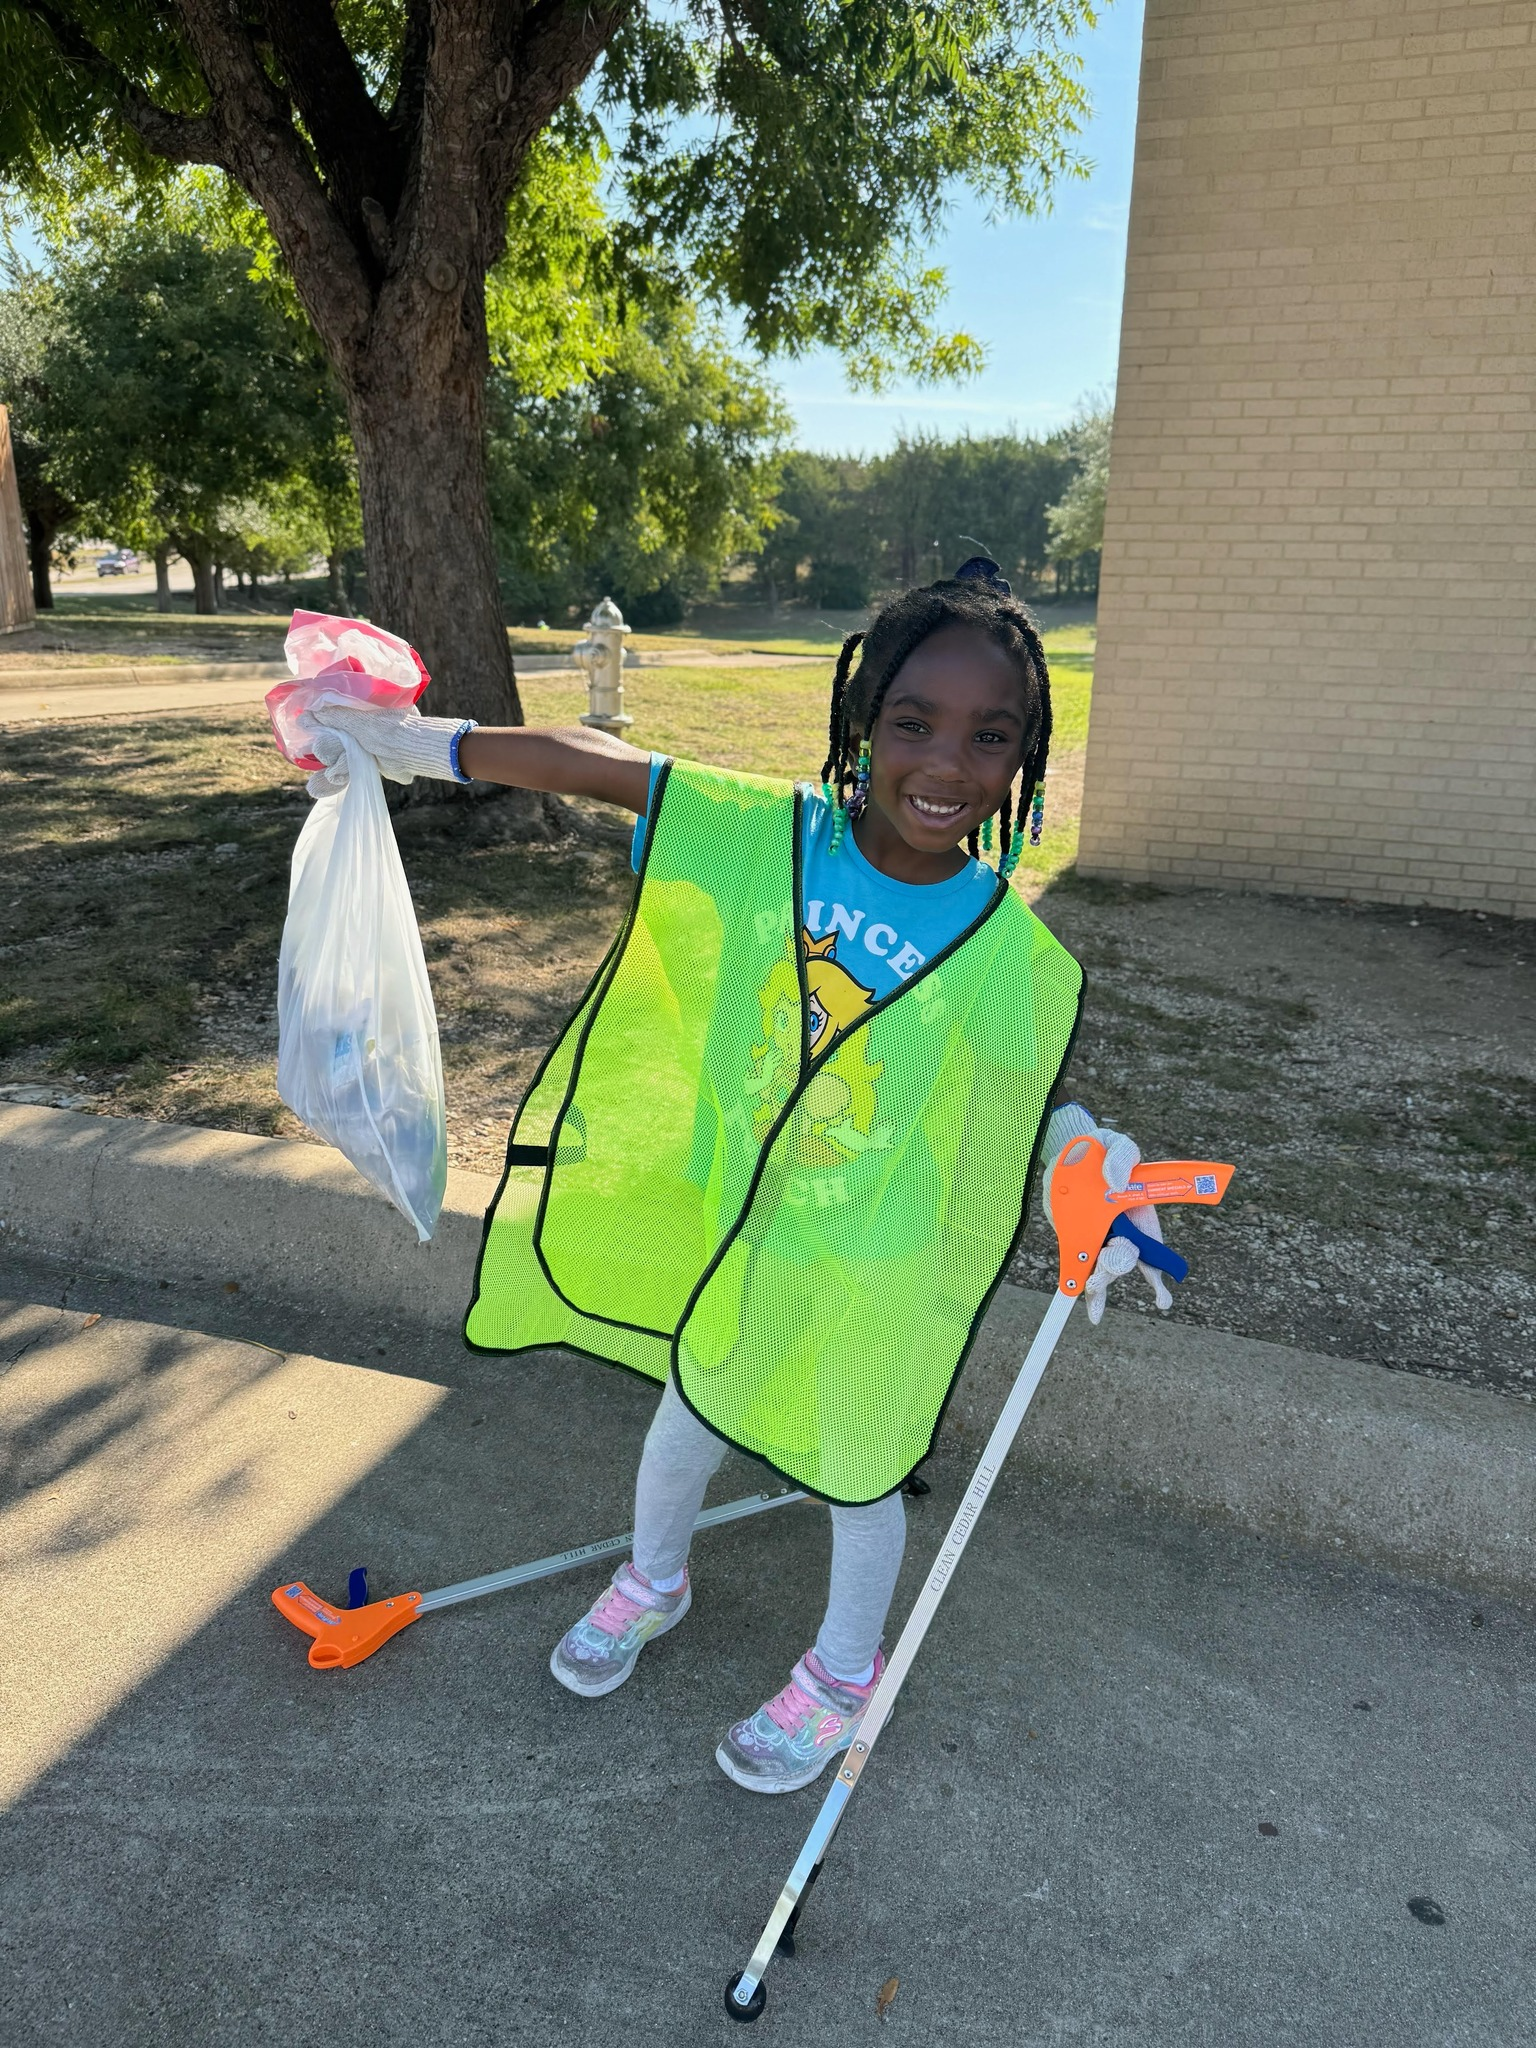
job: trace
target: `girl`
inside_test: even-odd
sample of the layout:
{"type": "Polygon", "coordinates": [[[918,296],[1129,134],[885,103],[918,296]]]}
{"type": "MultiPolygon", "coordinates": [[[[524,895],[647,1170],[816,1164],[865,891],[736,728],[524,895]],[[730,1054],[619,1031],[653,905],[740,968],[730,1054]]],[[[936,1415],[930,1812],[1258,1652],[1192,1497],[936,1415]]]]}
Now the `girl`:
{"type": "MultiPolygon", "coordinates": [[[[539,732],[347,707],[322,712],[400,781],[422,774],[598,798],[635,812],[636,897],[623,931],[519,1110],[486,1230],[465,1341],[503,1354],[561,1343],[665,1382],[638,1471],[634,1555],[551,1654],[552,1676],[581,1697],[604,1696],[629,1679],[643,1647],[681,1622],[691,1606],[688,1543],[709,1480],[732,1443],[831,1504],[831,1595],[817,1636],[782,1691],[725,1733],[716,1760],[739,1786],[772,1794],[807,1786],[852,1739],[883,1668],[881,1640],[905,1545],[902,1483],[931,1448],[947,1395],[1020,1233],[1033,1164],[1087,1133],[1107,1144],[1106,1179],[1123,1189],[1140,1153],[1075,1103],[1048,1111],[1077,1026],[1082,973],[1009,886],[1027,813],[1038,841],[1051,722],[1048,668],[1036,628],[993,562],[976,557],[949,579],[902,595],[844,644],[835,672],[820,792],[663,760],[591,729],[539,732]]],[[[1108,1284],[1138,1263],[1132,1246],[1113,1239],[1084,1290],[1097,1324],[1108,1284]]],[[[316,795],[346,775],[340,738],[317,731],[316,795]]],[[[1171,1302],[1159,1274],[1142,1266],[1161,1308],[1171,1302]]],[[[1150,1206],[1131,1217],[1159,1236],[1150,1206]]]]}

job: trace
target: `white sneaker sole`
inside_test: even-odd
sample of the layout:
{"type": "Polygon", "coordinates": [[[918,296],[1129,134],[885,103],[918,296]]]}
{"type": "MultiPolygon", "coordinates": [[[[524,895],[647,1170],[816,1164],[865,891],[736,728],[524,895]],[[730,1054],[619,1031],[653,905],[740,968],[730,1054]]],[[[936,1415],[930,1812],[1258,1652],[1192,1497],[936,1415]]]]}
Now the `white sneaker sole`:
{"type": "Polygon", "coordinates": [[[716,1751],[716,1761],[727,1777],[740,1787],[751,1792],[770,1795],[796,1792],[811,1784],[822,1775],[828,1764],[846,1753],[847,1746],[824,1753],[819,1761],[799,1775],[771,1780],[748,1774],[739,1766],[723,1743],[716,1751]]]}
{"type": "Polygon", "coordinates": [[[584,1683],[558,1662],[559,1644],[551,1654],[550,1673],[563,1688],[580,1697],[591,1698],[606,1696],[624,1684],[632,1673],[642,1651],[678,1624],[691,1608],[692,1591],[691,1584],[685,1589],[685,1596],[676,1611],[646,1638],[626,1664],[615,1674],[599,1681],[584,1683]]]}

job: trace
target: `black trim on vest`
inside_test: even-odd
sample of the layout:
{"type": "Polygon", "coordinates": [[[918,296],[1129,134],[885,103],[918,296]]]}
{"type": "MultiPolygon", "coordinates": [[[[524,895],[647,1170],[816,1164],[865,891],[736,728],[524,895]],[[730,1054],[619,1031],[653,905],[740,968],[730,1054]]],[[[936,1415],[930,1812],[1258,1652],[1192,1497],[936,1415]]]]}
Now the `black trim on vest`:
{"type": "Polygon", "coordinates": [[[552,1127],[550,1140],[544,1148],[519,1146],[516,1142],[518,1128],[537,1087],[564,1044],[574,1022],[616,963],[632,930],[655,829],[655,821],[672,766],[671,758],[663,761],[649,805],[646,832],[629,912],[589,981],[571,1017],[541,1059],[512,1120],[502,1173],[483,1218],[470,1298],[461,1323],[461,1340],[469,1350],[486,1355],[514,1355],[521,1350],[546,1347],[503,1347],[479,1345],[468,1336],[468,1322],[480,1300],[483,1269],[491,1228],[514,1166],[541,1165],[545,1172],[545,1187],[569,1095],[552,1127]]]}
{"type": "Polygon", "coordinates": [[[803,853],[803,785],[796,783],[794,787],[794,835],[792,855],[791,952],[795,964],[800,1004],[800,1030],[799,1077],[795,1094],[803,1085],[810,1055],[808,964],[803,939],[805,924],[803,853]]]}

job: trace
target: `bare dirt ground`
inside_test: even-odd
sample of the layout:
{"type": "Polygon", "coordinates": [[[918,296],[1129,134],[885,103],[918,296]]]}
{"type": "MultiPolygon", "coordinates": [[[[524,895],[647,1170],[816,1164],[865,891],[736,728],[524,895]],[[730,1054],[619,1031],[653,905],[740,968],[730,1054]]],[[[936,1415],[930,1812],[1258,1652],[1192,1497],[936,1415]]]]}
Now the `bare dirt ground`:
{"type": "MultiPolygon", "coordinates": [[[[1240,1168],[1226,1207],[1174,1228],[1196,1260],[1175,1317],[1532,1398],[1536,1378],[1536,926],[1470,916],[1304,900],[1104,888],[1070,871],[1081,748],[1069,747],[1056,763],[1044,865],[1019,879],[1089,972],[1088,1008],[1071,1082],[1101,1118],[1131,1130],[1148,1154],[1213,1154],[1240,1168]]],[[[1,738],[0,1097],[298,1137],[305,1133],[275,1097],[275,968],[290,854],[307,802],[253,712],[12,730],[1,738]]],[[[628,825],[615,814],[574,806],[572,835],[548,846],[506,842],[490,807],[471,835],[429,806],[396,819],[440,1014],[453,1162],[486,1173],[498,1170],[509,1119],[543,1051],[576,1003],[629,898],[628,825]]],[[[748,768],[804,771],[820,745],[822,685],[792,669],[720,672],[647,672],[642,743],[748,768]]],[[[529,712],[538,723],[569,718],[575,681],[529,679],[529,712]]],[[[1016,1278],[1045,1285],[1050,1265],[1038,1216],[1015,1267],[1016,1278]]],[[[1086,722],[1086,675],[1069,695],[1063,656],[1064,738],[1086,722]]]]}
{"type": "MultiPolygon", "coordinates": [[[[1536,925],[1472,915],[1305,899],[1107,888],[1067,874],[1043,891],[1035,906],[1087,967],[1089,998],[1071,1080],[1100,1117],[1129,1130],[1150,1156],[1208,1155],[1236,1162],[1239,1171],[1222,1211],[1168,1227],[1194,1253],[1195,1271],[1172,1312],[1182,1319],[1531,1398],[1536,1395],[1536,925]]],[[[1046,1234],[1035,1218],[1015,1271],[1020,1280],[1049,1285],[1046,1234]]]]}

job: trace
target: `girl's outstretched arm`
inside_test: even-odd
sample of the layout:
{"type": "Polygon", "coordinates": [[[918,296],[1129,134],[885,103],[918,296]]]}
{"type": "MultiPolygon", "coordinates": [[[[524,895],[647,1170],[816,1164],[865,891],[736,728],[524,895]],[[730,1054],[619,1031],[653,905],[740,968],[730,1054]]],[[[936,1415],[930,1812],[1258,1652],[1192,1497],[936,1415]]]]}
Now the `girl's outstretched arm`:
{"type": "Polygon", "coordinates": [[[385,777],[407,783],[419,775],[464,783],[475,780],[563,795],[590,797],[620,805],[641,816],[648,807],[650,755],[600,730],[584,727],[556,730],[478,727],[471,721],[424,717],[416,711],[341,703],[323,703],[304,720],[314,754],[327,765],[310,778],[310,793],[318,797],[341,786],[346,780],[343,733],[368,751],[385,777]]]}
{"type": "Polygon", "coordinates": [[[586,796],[615,804],[641,815],[647,810],[651,755],[595,728],[550,729],[477,727],[461,736],[457,758],[464,773],[474,780],[569,796],[586,796]]]}

